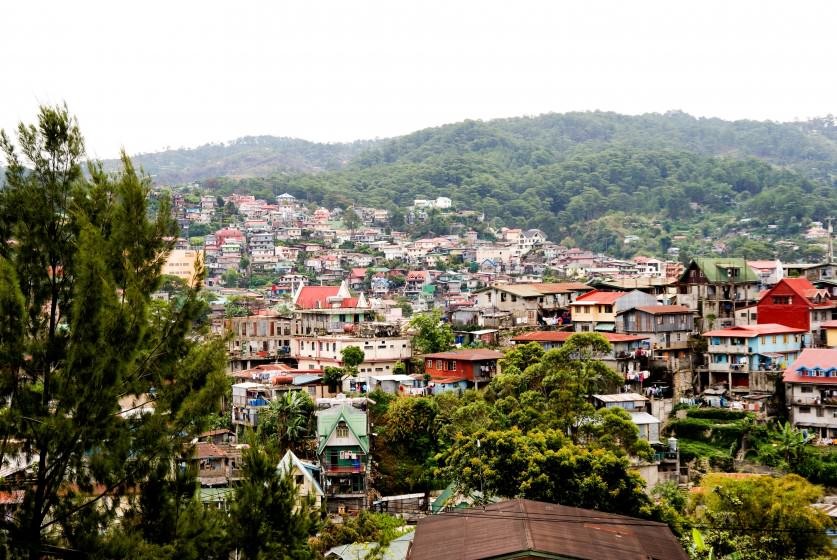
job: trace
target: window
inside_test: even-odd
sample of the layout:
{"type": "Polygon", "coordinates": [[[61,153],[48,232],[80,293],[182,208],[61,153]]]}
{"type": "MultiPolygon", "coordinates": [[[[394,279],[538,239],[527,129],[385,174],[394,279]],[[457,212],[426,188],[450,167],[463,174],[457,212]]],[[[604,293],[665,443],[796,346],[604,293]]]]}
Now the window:
{"type": "Polygon", "coordinates": [[[823,417],[824,415],[824,409],[821,407],[817,407],[816,412],[816,416],[819,417],[823,417]]]}
{"type": "Polygon", "coordinates": [[[425,364],[425,368],[428,369],[432,369],[433,367],[433,360],[431,359],[427,359],[425,364]]]}
{"type": "Polygon", "coordinates": [[[349,434],[348,425],[343,421],[338,423],[336,430],[336,438],[347,438],[349,434]]]}
{"type": "Polygon", "coordinates": [[[295,482],[297,486],[301,486],[303,484],[304,480],[304,479],[303,475],[296,475],[295,478],[295,482]]]}
{"type": "Polygon", "coordinates": [[[441,371],[442,370],[444,369],[444,365],[442,360],[437,360],[436,363],[436,369],[441,371]]]}
{"type": "Polygon", "coordinates": [[[809,414],[811,411],[811,407],[809,406],[799,407],[799,413],[802,414],[809,414]]]}
{"type": "Polygon", "coordinates": [[[501,292],[500,297],[501,302],[505,302],[507,298],[507,294],[505,292],[501,292]]]}
{"type": "Polygon", "coordinates": [[[448,363],[448,368],[446,368],[450,371],[456,371],[456,361],[454,360],[449,360],[448,363]]]}
{"type": "Polygon", "coordinates": [[[804,393],[813,393],[813,387],[808,386],[804,386],[802,387],[801,388],[801,392],[804,393]]]}
{"type": "Polygon", "coordinates": [[[780,305],[789,305],[791,302],[791,297],[789,296],[773,296],[772,299],[773,304],[780,305]]]}

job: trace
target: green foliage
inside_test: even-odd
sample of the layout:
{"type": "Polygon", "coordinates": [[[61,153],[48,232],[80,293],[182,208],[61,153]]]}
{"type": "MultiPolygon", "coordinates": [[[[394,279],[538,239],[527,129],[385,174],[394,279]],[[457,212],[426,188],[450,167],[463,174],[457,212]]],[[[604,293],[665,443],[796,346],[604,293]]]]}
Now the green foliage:
{"type": "Polygon", "coordinates": [[[717,408],[699,408],[697,409],[692,409],[687,412],[687,416],[690,418],[707,419],[724,420],[729,421],[741,420],[752,416],[751,414],[745,411],[717,408]]]}
{"type": "Polygon", "coordinates": [[[333,547],[345,544],[360,543],[378,543],[382,548],[387,546],[391,541],[404,533],[405,520],[385,514],[366,511],[362,511],[356,516],[346,517],[342,523],[337,524],[328,522],[318,536],[315,547],[318,552],[323,553],[333,547]]]}
{"type": "MultiPolygon", "coordinates": [[[[393,210],[410,204],[414,198],[450,196],[456,206],[481,212],[492,226],[510,225],[541,229],[551,238],[627,257],[636,252],[662,254],[675,244],[684,255],[711,251],[714,240],[728,240],[728,254],[769,257],[786,251],[772,242],[785,236],[795,236],[812,220],[821,220],[837,211],[832,179],[837,169],[837,142],[823,125],[808,123],[725,122],[715,119],[696,119],[682,113],[630,117],[611,113],[593,112],[479,122],[468,121],[425,130],[376,144],[340,170],[317,174],[263,173],[264,179],[206,181],[208,188],[269,196],[286,191],[318,204],[348,206],[355,202],[393,210]],[[771,238],[748,239],[736,234],[742,218],[751,218],[746,229],[771,238]],[[627,235],[636,235],[639,240],[625,245],[627,235]],[[674,241],[675,228],[687,238],[674,241]]],[[[449,233],[453,223],[452,216],[435,211],[408,227],[416,235],[449,233]]],[[[803,242],[803,251],[815,248],[803,242]]]]}
{"type": "Polygon", "coordinates": [[[130,160],[123,155],[121,171],[106,175],[98,164],[90,164],[86,178],[80,169],[84,141],[65,107],[41,107],[37,125],[18,127],[17,148],[4,132],[0,140],[8,164],[5,189],[0,192],[0,231],[5,239],[16,240],[0,247],[0,308],[4,313],[4,325],[0,332],[0,392],[8,407],[0,419],[2,456],[24,453],[34,457],[33,475],[22,488],[26,496],[13,522],[5,527],[16,554],[41,558],[47,545],[72,546],[85,555],[99,550],[117,513],[114,507],[100,506],[102,494],[136,487],[142,495],[156,484],[154,474],[161,465],[169,472],[182,453],[182,444],[204,429],[207,416],[216,410],[225,387],[224,346],[196,323],[205,310],[199,287],[181,287],[176,301],[151,303],[151,294],[162,286],[160,269],[177,233],[166,197],[161,198],[154,222],[148,219],[149,180],[137,174],[130,160]],[[132,401],[126,414],[121,413],[120,401],[132,401]],[[144,411],[136,402],[153,401],[144,411]]]}
{"type": "Polygon", "coordinates": [[[412,345],[415,352],[419,354],[433,353],[446,351],[452,348],[455,340],[450,325],[446,323],[442,323],[442,315],[441,310],[435,308],[427,313],[422,313],[414,315],[409,323],[410,329],[415,331],[412,341],[412,345]]]}
{"type": "Polygon", "coordinates": [[[257,434],[260,442],[268,447],[277,446],[277,450],[281,452],[290,449],[299,455],[304,438],[312,432],[315,404],[309,395],[303,391],[287,391],[284,395],[271,401],[266,410],[260,411],[257,429],[257,434]]]}
{"type": "Polygon", "coordinates": [[[695,495],[689,510],[691,519],[699,526],[706,526],[702,536],[705,546],[711,547],[718,558],[738,552],[745,558],[783,559],[788,558],[817,558],[831,551],[830,540],[824,531],[834,525],[827,515],[811,507],[823,494],[822,488],[812,485],[799,476],[790,474],[782,477],[754,476],[743,479],[732,479],[716,475],[706,475],[701,484],[703,491],[695,495]]]}
{"type": "Polygon", "coordinates": [[[527,434],[513,428],[505,431],[481,431],[471,436],[458,435],[454,444],[443,457],[443,471],[462,490],[468,492],[483,490],[486,494],[507,497],[518,497],[635,516],[648,516],[652,509],[641,478],[631,470],[629,461],[604,449],[585,449],[569,442],[557,431],[532,431],[527,434]]]}
{"type": "Polygon", "coordinates": [[[309,503],[298,498],[296,489],[290,477],[283,476],[277,471],[278,456],[257,447],[251,447],[243,452],[244,479],[235,489],[235,501],[230,514],[234,547],[242,552],[244,559],[285,558],[303,560],[315,557],[308,544],[308,539],[319,530],[319,513],[311,508],[309,503]]]}
{"type": "Polygon", "coordinates": [[[345,371],[341,368],[330,366],[326,366],[324,369],[323,381],[329,388],[332,393],[337,391],[341,384],[345,371]]]}
{"type": "Polygon", "coordinates": [[[353,376],[357,376],[357,367],[365,360],[365,355],[359,346],[346,346],[341,352],[342,362],[346,372],[353,376]]]}

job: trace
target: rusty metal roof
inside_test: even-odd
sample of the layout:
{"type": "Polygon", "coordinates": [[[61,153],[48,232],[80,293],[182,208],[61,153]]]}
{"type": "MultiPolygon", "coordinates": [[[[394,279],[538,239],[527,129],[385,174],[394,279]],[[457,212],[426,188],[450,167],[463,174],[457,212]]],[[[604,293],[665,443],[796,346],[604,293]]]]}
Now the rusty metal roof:
{"type": "Polygon", "coordinates": [[[470,509],[457,510],[419,520],[413,544],[406,560],[479,560],[530,552],[545,558],[566,558],[600,560],[688,560],[687,555],[667,525],[636,518],[528,500],[518,499],[470,509]]]}

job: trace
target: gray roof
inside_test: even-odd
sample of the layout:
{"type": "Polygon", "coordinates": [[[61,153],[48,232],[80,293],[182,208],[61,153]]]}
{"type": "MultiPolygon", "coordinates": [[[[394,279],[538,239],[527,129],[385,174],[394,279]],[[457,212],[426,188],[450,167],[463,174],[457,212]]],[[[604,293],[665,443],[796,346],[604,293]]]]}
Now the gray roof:
{"type": "Polygon", "coordinates": [[[322,375],[314,374],[302,374],[295,376],[292,380],[292,385],[301,385],[316,381],[322,380],[322,375]]]}
{"type": "Polygon", "coordinates": [[[638,425],[655,424],[660,424],[661,422],[658,418],[646,412],[630,412],[633,422],[638,425]]]}

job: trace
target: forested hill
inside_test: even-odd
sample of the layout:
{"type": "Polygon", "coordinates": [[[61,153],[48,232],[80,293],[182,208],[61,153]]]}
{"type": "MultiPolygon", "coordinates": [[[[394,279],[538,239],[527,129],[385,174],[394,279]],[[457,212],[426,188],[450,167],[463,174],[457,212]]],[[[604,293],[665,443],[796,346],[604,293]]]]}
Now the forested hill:
{"type": "Polygon", "coordinates": [[[636,149],[673,150],[711,156],[754,157],[779,165],[790,166],[808,176],[826,178],[837,173],[837,122],[832,116],[799,123],[780,123],[760,121],[728,121],[693,117],[683,112],[674,111],[663,114],[650,114],[630,116],[606,112],[568,113],[495,120],[486,122],[470,121],[427,129],[382,143],[356,160],[357,165],[365,166],[402,161],[419,162],[443,153],[462,155],[468,153],[493,154],[500,163],[535,167],[563,160],[579,151],[595,151],[616,146],[636,149]]]}
{"type": "MultiPolygon", "coordinates": [[[[351,143],[316,143],[298,139],[268,136],[252,136],[242,138],[226,143],[208,144],[192,149],[176,149],[155,153],[133,155],[132,159],[135,164],[142,167],[160,185],[187,183],[220,176],[239,178],[269,175],[279,172],[305,173],[327,171],[341,168],[360,153],[374,145],[374,141],[359,141],[351,143]]],[[[105,162],[107,168],[116,169],[119,162],[112,160],[105,162]]]]}

